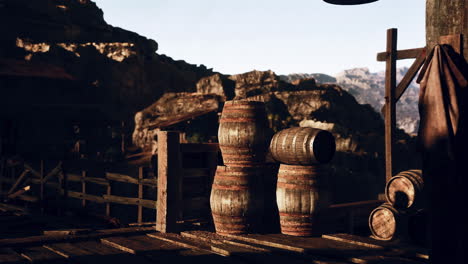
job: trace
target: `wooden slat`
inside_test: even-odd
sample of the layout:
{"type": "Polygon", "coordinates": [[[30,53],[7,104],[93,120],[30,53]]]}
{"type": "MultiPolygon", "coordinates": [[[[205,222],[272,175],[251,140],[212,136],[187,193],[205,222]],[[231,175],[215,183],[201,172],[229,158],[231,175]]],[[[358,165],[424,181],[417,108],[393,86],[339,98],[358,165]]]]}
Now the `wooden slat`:
{"type": "Polygon", "coordinates": [[[91,252],[84,249],[76,246],[71,243],[54,243],[52,244],[45,244],[43,247],[53,252],[66,258],[71,258],[83,256],[88,256],[93,254],[91,252]]]}
{"type": "Polygon", "coordinates": [[[87,194],[84,194],[80,192],[70,191],[68,191],[68,196],[73,198],[82,199],[86,199],[86,200],[95,202],[100,203],[105,203],[106,201],[107,200],[103,197],[94,195],[87,194]]]}
{"type": "Polygon", "coordinates": [[[86,171],[83,171],[81,175],[71,173],[67,173],[67,179],[68,181],[79,182],[88,182],[106,186],[110,185],[108,180],[104,178],[88,177],[87,178],[86,171]]]}
{"type": "Polygon", "coordinates": [[[191,153],[210,152],[219,152],[219,144],[217,143],[183,143],[185,144],[180,144],[180,151],[183,153],[191,153]]]}
{"type": "Polygon", "coordinates": [[[18,264],[23,263],[27,263],[27,260],[25,259],[15,251],[10,248],[0,248],[0,263],[6,263],[6,264],[10,263],[14,263],[18,264]]]}
{"type": "Polygon", "coordinates": [[[47,249],[39,246],[40,247],[32,247],[20,249],[20,255],[29,261],[33,263],[67,263],[67,259],[62,256],[53,252],[53,251],[47,249]]]}
{"type": "Polygon", "coordinates": [[[371,238],[347,234],[328,234],[322,236],[323,238],[333,240],[366,247],[377,249],[383,249],[390,250],[402,256],[414,258],[423,261],[429,260],[429,255],[428,250],[420,247],[417,247],[398,242],[399,241],[384,241],[376,240],[371,238]]]}
{"type": "Polygon", "coordinates": [[[98,259],[105,260],[104,263],[121,264],[137,263],[140,264],[147,264],[151,263],[151,262],[142,257],[133,255],[128,253],[98,242],[92,241],[87,241],[83,242],[79,242],[74,244],[76,246],[91,252],[94,255],[101,255],[102,257],[98,259]]]}
{"type": "Polygon", "coordinates": [[[130,237],[116,237],[104,238],[100,241],[105,244],[126,252],[133,254],[139,254],[143,253],[147,251],[166,250],[177,250],[181,248],[181,247],[161,240],[153,239],[147,236],[134,236],[130,237]]]}
{"type": "Polygon", "coordinates": [[[29,172],[29,170],[27,169],[25,169],[7,193],[8,194],[12,194],[12,193],[18,186],[26,176],[29,172]]]}
{"type": "Polygon", "coordinates": [[[107,172],[106,174],[106,178],[109,180],[134,184],[138,184],[140,183],[144,185],[152,187],[156,187],[157,185],[157,179],[144,179],[140,180],[127,175],[115,173],[111,173],[107,172]]]}
{"type": "Polygon", "coordinates": [[[130,228],[106,229],[102,230],[98,230],[90,234],[68,235],[46,236],[47,235],[34,236],[19,238],[14,238],[0,239],[0,247],[16,247],[20,246],[41,245],[49,243],[67,242],[80,240],[100,238],[114,236],[119,236],[127,234],[139,234],[143,233],[154,232],[154,227],[128,227],[130,228]]]}
{"type": "Polygon", "coordinates": [[[134,198],[123,197],[112,195],[103,195],[103,197],[104,201],[109,202],[121,204],[134,205],[140,205],[144,207],[152,209],[156,209],[156,201],[148,200],[144,199],[134,198]]]}
{"type": "Polygon", "coordinates": [[[50,171],[42,180],[44,183],[48,181],[51,177],[56,175],[61,171],[62,163],[61,161],[60,161],[55,168],[50,171]]]}
{"type": "MultiPolygon", "coordinates": [[[[418,57],[425,49],[425,47],[421,47],[423,48],[418,48],[402,50],[398,50],[397,53],[397,60],[408,59],[413,59],[418,57]]],[[[389,56],[389,53],[387,52],[382,52],[377,54],[377,61],[386,61],[389,56]]]]}

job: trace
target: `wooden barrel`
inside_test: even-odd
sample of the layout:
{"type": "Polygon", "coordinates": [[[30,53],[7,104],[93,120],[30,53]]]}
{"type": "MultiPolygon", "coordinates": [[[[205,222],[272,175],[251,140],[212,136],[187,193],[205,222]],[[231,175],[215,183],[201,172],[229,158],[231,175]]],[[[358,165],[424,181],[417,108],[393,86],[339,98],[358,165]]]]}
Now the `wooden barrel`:
{"type": "Polygon", "coordinates": [[[329,162],[332,158],[336,150],[335,140],[332,134],[328,131],[307,127],[296,127],[292,128],[286,129],[275,134],[271,140],[270,149],[272,156],[276,161],[286,164],[297,165],[306,165],[321,164],[329,162]]]}
{"type": "Polygon", "coordinates": [[[268,122],[265,109],[265,105],[263,102],[251,101],[239,101],[227,101],[224,106],[220,120],[218,135],[219,145],[225,165],[243,164],[258,165],[264,164],[269,142],[269,131],[268,122]]]}
{"type": "Polygon", "coordinates": [[[388,203],[385,203],[375,209],[370,213],[369,220],[369,227],[372,234],[375,239],[387,241],[395,239],[407,239],[408,235],[408,216],[406,212],[398,210],[388,203]]]}
{"type": "Polygon", "coordinates": [[[243,234],[258,231],[263,211],[263,192],[262,179],[263,167],[259,166],[218,166],[214,179],[210,199],[210,204],[216,232],[220,234],[243,234]]]}
{"type": "Polygon", "coordinates": [[[319,165],[311,166],[289,165],[281,164],[279,169],[276,196],[280,219],[281,233],[294,236],[304,236],[321,235],[319,220],[320,212],[327,208],[330,204],[326,181],[327,174],[325,168],[319,165]]]}
{"type": "Polygon", "coordinates": [[[385,192],[387,201],[391,204],[396,208],[402,209],[419,208],[423,205],[425,198],[423,197],[423,193],[424,183],[421,170],[407,170],[409,171],[404,171],[394,176],[387,182],[385,192]]]}

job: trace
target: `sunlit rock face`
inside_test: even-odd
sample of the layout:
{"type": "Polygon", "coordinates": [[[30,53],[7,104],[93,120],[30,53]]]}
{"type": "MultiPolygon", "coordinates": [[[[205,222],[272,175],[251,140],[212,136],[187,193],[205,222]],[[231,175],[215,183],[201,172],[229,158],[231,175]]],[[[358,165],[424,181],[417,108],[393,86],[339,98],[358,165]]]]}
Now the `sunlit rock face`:
{"type": "Polygon", "coordinates": [[[0,57],[39,62],[46,62],[63,68],[70,74],[80,81],[101,91],[104,96],[101,101],[110,118],[115,119],[132,120],[134,113],[151,104],[166,92],[196,92],[196,82],[202,78],[212,75],[213,71],[202,65],[198,66],[189,64],[183,61],[176,61],[164,55],[156,54],[158,46],[155,40],[148,39],[133,32],[109,25],[103,20],[103,11],[97,7],[94,2],[86,0],[0,0],[0,23],[10,26],[1,28],[2,40],[0,44],[0,57]]]}
{"type": "MultiPolygon", "coordinates": [[[[318,83],[335,83],[354,96],[360,104],[370,104],[379,114],[384,104],[385,84],[385,79],[384,72],[370,72],[368,68],[354,68],[340,72],[334,77],[323,74],[293,74],[281,76],[285,81],[292,82],[310,77],[314,77],[318,83]]],[[[397,125],[406,132],[413,135],[417,133],[419,121],[418,103],[419,91],[419,85],[413,81],[400,99],[397,104],[397,125]]],[[[407,67],[397,69],[397,81],[399,82],[408,71],[407,67]]]]}

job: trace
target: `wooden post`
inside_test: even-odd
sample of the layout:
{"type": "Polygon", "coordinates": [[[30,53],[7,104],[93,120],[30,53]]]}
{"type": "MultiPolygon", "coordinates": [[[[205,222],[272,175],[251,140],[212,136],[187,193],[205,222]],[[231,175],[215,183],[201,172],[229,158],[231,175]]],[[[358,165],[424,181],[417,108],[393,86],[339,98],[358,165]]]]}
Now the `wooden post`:
{"type": "MultiPolygon", "coordinates": [[[[111,213],[111,206],[110,202],[106,202],[106,207],[105,212],[106,216],[108,216],[109,217],[111,213]]],[[[111,182],[110,180],[108,186],[107,184],[107,189],[106,193],[107,195],[111,195],[111,182]]]]}
{"type": "MultiPolygon", "coordinates": [[[[143,200],[143,184],[142,184],[144,168],[141,165],[138,169],[138,198],[140,202],[141,200],[142,198],[143,200]]],[[[143,221],[143,207],[141,203],[138,204],[137,221],[138,223],[142,223],[143,221]]]]}
{"type": "Polygon", "coordinates": [[[158,175],[157,179],[158,183],[157,188],[157,195],[156,230],[164,233],[176,231],[176,222],[178,213],[181,207],[180,195],[181,179],[181,172],[180,148],[179,133],[171,131],[160,131],[157,133],[158,143],[158,175]]]}
{"type": "Polygon", "coordinates": [[[396,77],[397,41],[397,29],[393,28],[387,30],[387,38],[386,51],[388,55],[386,60],[385,83],[385,111],[384,115],[385,119],[385,150],[386,172],[386,182],[393,176],[393,151],[395,132],[396,122],[395,99],[396,77]]]}
{"type": "Polygon", "coordinates": [[[86,203],[87,203],[86,199],[84,198],[86,193],[86,178],[85,180],[87,173],[87,172],[83,170],[82,173],[81,184],[82,194],[83,192],[82,207],[84,208],[86,207],[86,203]]]}
{"type": "Polygon", "coordinates": [[[40,207],[41,213],[44,213],[44,169],[45,171],[44,164],[44,160],[41,159],[40,164],[40,192],[39,197],[40,195],[40,201],[41,205],[40,207]]]}

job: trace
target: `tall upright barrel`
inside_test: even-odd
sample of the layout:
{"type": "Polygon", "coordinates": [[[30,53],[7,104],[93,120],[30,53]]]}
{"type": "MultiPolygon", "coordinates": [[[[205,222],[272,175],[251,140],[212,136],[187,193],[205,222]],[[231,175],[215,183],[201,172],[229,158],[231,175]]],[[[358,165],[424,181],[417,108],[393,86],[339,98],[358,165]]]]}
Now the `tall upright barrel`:
{"type": "Polygon", "coordinates": [[[263,212],[263,191],[262,180],[263,166],[218,166],[215,175],[210,198],[210,204],[216,232],[220,234],[243,234],[258,231],[263,212]]]}
{"type": "Polygon", "coordinates": [[[319,222],[320,212],[328,207],[330,203],[329,194],[327,187],[327,171],[322,165],[309,166],[287,165],[281,164],[279,169],[276,195],[278,208],[280,217],[280,225],[282,233],[294,236],[305,236],[320,235],[321,231],[319,222]]]}
{"type": "Polygon", "coordinates": [[[235,101],[227,101],[224,106],[220,120],[218,135],[219,145],[225,165],[237,164],[258,165],[264,164],[269,142],[269,131],[268,122],[265,109],[265,104],[262,102],[233,100],[235,101]]]}
{"type": "Polygon", "coordinates": [[[421,170],[410,170],[406,171],[403,171],[394,176],[387,182],[385,192],[387,200],[392,205],[396,208],[402,209],[421,208],[425,201],[424,194],[424,183],[421,170]]]}
{"type": "Polygon", "coordinates": [[[335,152],[336,146],[334,137],[330,132],[314,128],[306,127],[295,127],[293,128],[285,129],[280,131],[273,136],[270,146],[270,151],[274,159],[282,163],[294,165],[304,165],[321,164],[329,162],[332,158],[335,152]]]}

